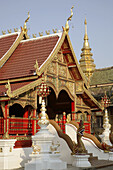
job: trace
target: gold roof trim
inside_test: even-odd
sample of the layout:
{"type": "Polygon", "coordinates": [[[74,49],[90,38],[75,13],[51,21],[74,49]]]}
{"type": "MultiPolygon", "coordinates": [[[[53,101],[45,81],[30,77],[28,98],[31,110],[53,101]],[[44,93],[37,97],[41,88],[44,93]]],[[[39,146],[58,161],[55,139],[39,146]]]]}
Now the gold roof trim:
{"type": "Polygon", "coordinates": [[[23,38],[23,32],[21,32],[20,35],[19,34],[15,41],[9,49],[5,54],[3,57],[0,61],[0,67],[2,67],[12,54],[19,44],[20,42],[23,38]]]}
{"type": "Polygon", "coordinates": [[[29,91],[29,90],[34,88],[38,86],[42,83],[43,79],[44,78],[41,78],[37,80],[32,82],[27,85],[23,86],[22,87],[17,89],[13,91],[11,91],[11,87],[8,79],[8,84],[5,85],[5,86],[8,90],[7,91],[7,95],[11,98],[17,97],[21,94],[27,91],[29,91]]]}

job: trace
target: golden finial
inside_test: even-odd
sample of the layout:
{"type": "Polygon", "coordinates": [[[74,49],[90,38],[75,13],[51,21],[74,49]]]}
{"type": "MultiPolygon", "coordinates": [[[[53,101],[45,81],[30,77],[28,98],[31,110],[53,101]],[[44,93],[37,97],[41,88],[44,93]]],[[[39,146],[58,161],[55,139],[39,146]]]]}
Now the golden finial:
{"type": "Polygon", "coordinates": [[[53,28],[52,31],[53,29],[53,33],[57,33],[57,29],[54,30],[53,28]]]}
{"type": "Polygon", "coordinates": [[[8,33],[11,33],[12,32],[11,28],[9,31],[8,29],[8,33]]]}
{"type": "Polygon", "coordinates": [[[86,16],[85,19],[84,24],[87,25],[86,16]]]}
{"type": "Polygon", "coordinates": [[[32,34],[33,38],[36,38],[36,34],[32,34]]]}
{"type": "MultiPolygon", "coordinates": [[[[84,20],[85,28],[85,35],[87,36],[87,25],[86,16],[85,18],[85,22],[84,20]]],[[[89,37],[85,37],[87,38],[89,37]]]]}
{"type": "Polygon", "coordinates": [[[14,28],[14,32],[18,32],[18,28],[14,28]]]}
{"type": "Polygon", "coordinates": [[[71,13],[71,14],[69,18],[68,18],[66,23],[65,26],[64,30],[67,32],[69,31],[69,26],[68,22],[70,19],[70,22],[73,15],[73,11],[72,10],[74,7],[73,5],[71,9],[71,13]]]}
{"type": "Polygon", "coordinates": [[[46,34],[49,35],[50,34],[50,30],[46,31],[46,34]]]}
{"type": "Polygon", "coordinates": [[[40,33],[39,31],[39,36],[43,36],[43,32],[40,33]]]}
{"type": "Polygon", "coordinates": [[[28,31],[28,30],[26,26],[26,24],[28,21],[30,17],[29,11],[28,13],[28,18],[26,19],[23,27],[22,30],[26,36],[27,39],[28,37],[27,33],[28,31]]]}
{"type": "Polygon", "coordinates": [[[6,31],[2,31],[2,34],[5,35],[6,33],[6,31]]]}
{"type": "Polygon", "coordinates": [[[36,70],[36,74],[39,76],[40,75],[38,62],[36,59],[36,62],[34,66],[34,67],[36,70]]]}
{"type": "Polygon", "coordinates": [[[22,28],[27,29],[26,24],[28,21],[30,17],[29,10],[28,13],[28,18],[25,20],[24,27],[22,28]]]}

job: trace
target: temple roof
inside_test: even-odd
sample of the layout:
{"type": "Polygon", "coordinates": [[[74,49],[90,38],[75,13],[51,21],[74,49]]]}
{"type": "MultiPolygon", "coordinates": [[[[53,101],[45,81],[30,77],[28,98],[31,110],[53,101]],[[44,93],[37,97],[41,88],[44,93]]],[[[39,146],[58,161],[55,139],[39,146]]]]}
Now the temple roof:
{"type": "Polygon", "coordinates": [[[1,36],[0,37],[0,60],[4,55],[10,48],[12,46],[18,35],[18,33],[12,33],[14,34],[9,34],[1,36]]]}
{"type": "MultiPolygon", "coordinates": [[[[54,35],[42,37],[26,40],[21,41],[17,47],[8,60],[0,70],[0,80],[7,79],[17,78],[21,77],[30,76],[34,74],[35,70],[34,66],[36,62],[37,59],[39,66],[40,67],[49,56],[53,50],[58,41],[60,37],[60,34],[54,34],[54,35]]],[[[6,37],[5,43],[6,41],[6,44],[8,39],[6,35],[5,39],[6,37]]],[[[12,37],[13,36],[8,36],[8,37],[12,37]]],[[[1,45],[2,47],[2,44],[1,45]]]]}
{"type": "Polygon", "coordinates": [[[95,86],[99,85],[112,84],[113,82],[113,67],[106,67],[108,68],[97,69],[95,70],[91,78],[90,85],[91,86],[97,85],[95,86]]]}
{"type": "Polygon", "coordinates": [[[111,99],[110,100],[111,104],[110,105],[113,103],[113,67],[108,67],[106,68],[98,69],[97,68],[93,74],[93,76],[91,78],[90,87],[91,93],[98,101],[100,100],[101,102],[102,97],[104,97],[106,91],[107,96],[111,99]]]}

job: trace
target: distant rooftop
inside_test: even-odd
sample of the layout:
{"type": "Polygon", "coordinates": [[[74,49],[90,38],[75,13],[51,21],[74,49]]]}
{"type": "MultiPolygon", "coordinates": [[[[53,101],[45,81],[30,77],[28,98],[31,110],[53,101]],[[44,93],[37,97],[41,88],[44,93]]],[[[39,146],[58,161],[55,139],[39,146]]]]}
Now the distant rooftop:
{"type": "Polygon", "coordinates": [[[92,77],[91,78],[90,84],[91,86],[96,85],[108,84],[113,83],[113,66],[111,67],[110,67],[98,69],[95,70],[92,77]]]}

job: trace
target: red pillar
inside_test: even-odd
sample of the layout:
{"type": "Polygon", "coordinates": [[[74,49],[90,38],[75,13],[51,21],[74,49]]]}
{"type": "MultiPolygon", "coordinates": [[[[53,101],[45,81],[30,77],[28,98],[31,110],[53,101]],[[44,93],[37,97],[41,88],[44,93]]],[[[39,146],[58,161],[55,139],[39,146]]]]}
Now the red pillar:
{"type": "Polygon", "coordinates": [[[35,110],[34,108],[33,113],[32,126],[32,135],[35,135],[36,131],[36,108],[35,110]]]}
{"type": "Polygon", "coordinates": [[[9,118],[8,120],[9,113],[8,102],[5,102],[5,110],[4,123],[4,134],[8,133],[7,134],[9,133],[9,118]]]}
{"type": "Polygon", "coordinates": [[[91,122],[91,115],[87,115],[87,121],[90,122],[91,122]]]}
{"type": "Polygon", "coordinates": [[[66,119],[66,114],[67,113],[63,112],[63,119],[62,123],[63,123],[62,127],[63,133],[65,133],[65,129],[66,119]]]}
{"type": "Polygon", "coordinates": [[[72,116],[72,120],[75,120],[75,102],[73,100],[71,103],[71,108],[72,116]]]}

